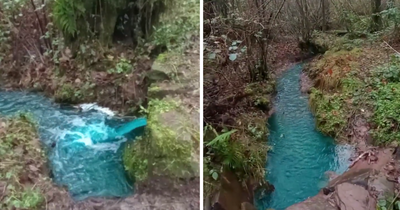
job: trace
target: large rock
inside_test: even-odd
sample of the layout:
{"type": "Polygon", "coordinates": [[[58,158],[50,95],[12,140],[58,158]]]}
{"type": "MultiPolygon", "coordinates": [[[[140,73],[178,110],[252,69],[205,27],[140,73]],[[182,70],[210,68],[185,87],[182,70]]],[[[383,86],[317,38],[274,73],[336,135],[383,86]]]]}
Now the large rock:
{"type": "Polygon", "coordinates": [[[377,191],[378,200],[385,199],[385,195],[386,196],[390,194],[393,194],[394,190],[394,183],[387,180],[387,178],[383,172],[381,172],[375,177],[371,178],[369,182],[369,186],[377,191]]]}
{"type": "Polygon", "coordinates": [[[191,178],[199,176],[199,133],[197,132],[199,127],[199,120],[195,121],[188,111],[177,99],[166,98],[162,100],[153,99],[149,101],[149,105],[147,110],[148,114],[148,124],[146,128],[146,132],[144,136],[134,141],[125,147],[123,158],[125,166],[129,174],[138,181],[143,181],[151,177],[164,176],[178,178],[191,178]]]}
{"type": "Polygon", "coordinates": [[[212,205],[214,209],[225,210],[242,210],[244,209],[249,210],[253,210],[251,204],[254,199],[254,195],[250,183],[248,183],[247,187],[244,187],[242,182],[239,181],[239,180],[233,172],[226,170],[222,173],[221,186],[220,191],[214,195],[211,206],[212,205]]]}
{"type": "Polygon", "coordinates": [[[176,143],[183,145],[190,145],[190,157],[188,161],[190,168],[187,168],[188,172],[189,172],[188,176],[198,176],[200,168],[200,157],[199,152],[195,149],[198,148],[195,144],[196,144],[196,137],[189,131],[197,130],[198,125],[187,119],[193,118],[189,114],[182,110],[177,109],[166,112],[159,114],[159,120],[160,126],[165,127],[163,128],[170,129],[175,135],[176,143]]]}
{"type": "Polygon", "coordinates": [[[300,203],[295,204],[287,208],[286,210],[337,210],[336,206],[328,201],[328,198],[325,197],[320,194],[318,194],[318,195],[308,199],[300,203]]]}
{"type": "Polygon", "coordinates": [[[375,210],[376,208],[376,202],[374,198],[372,197],[367,189],[361,186],[348,183],[342,183],[337,186],[335,194],[335,202],[339,209],[365,210],[375,210]]]}

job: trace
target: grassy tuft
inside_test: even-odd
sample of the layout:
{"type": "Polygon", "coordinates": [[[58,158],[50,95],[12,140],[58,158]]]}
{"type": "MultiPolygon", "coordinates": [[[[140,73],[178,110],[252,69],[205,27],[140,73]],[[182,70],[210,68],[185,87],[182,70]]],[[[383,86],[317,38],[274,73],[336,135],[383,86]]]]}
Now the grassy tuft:
{"type": "Polygon", "coordinates": [[[45,157],[44,152],[40,149],[40,145],[35,124],[30,116],[26,114],[21,114],[18,116],[13,118],[0,120],[0,156],[1,160],[0,167],[0,184],[3,188],[4,196],[0,202],[1,209],[42,209],[45,199],[40,189],[40,182],[35,182],[40,178],[45,166],[45,157]]]}

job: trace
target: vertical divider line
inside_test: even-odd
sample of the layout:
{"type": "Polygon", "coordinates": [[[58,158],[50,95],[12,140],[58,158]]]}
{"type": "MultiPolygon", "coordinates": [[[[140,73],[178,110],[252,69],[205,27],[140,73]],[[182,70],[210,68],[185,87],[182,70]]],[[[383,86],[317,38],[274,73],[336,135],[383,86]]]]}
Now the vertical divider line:
{"type": "Polygon", "coordinates": [[[203,178],[203,156],[204,158],[203,149],[203,140],[204,142],[203,136],[204,138],[203,131],[203,94],[204,96],[203,89],[203,49],[203,44],[204,40],[203,31],[203,4],[204,4],[203,0],[200,0],[200,44],[200,53],[199,51],[200,58],[200,119],[200,124],[199,122],[200,130],[200,147],[199,145],[200,153],[200,204],[200,210],[204,209],[204,199],[203,178]]]}

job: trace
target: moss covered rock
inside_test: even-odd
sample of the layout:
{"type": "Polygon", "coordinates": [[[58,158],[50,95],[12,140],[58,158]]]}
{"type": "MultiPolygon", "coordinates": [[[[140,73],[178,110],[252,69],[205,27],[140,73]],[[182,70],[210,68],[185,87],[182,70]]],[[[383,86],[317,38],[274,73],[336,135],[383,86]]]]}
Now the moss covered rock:
{"type": "Polygon", "coordinates": [[[250,95],[250,98],[253,104],[253,105],[261,110],[269,110],[271,104],[270,103],[270,96],[275,90],[275,85],[277,85],[273,82],[265,83],[257,82],[255,83],[251,83],[247,85],[245,89],[245,93],[250,95]]]}
{"type": "Polygon", "coordinates": [[[196,176],[199,172],[199,157],[195,150],[195,145],[198,140],[195,135],[196,128],[192,123],[187,120],[191,118],[181,109],[179,103],[171,99],[166,99],[158,100],[154,99],[149,102],[148,113],[148,125],[146,135],[142,138],[127,146],[124,152],[124,163],[129,174],[138,181],[142,181],[154,175],[159,176],[182,177],[180,178],[196,176]]]}

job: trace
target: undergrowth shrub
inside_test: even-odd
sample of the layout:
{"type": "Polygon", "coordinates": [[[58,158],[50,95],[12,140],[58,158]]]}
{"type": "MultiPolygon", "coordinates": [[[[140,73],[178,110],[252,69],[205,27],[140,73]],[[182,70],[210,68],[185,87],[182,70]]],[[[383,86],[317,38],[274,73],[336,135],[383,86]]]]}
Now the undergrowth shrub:
{"type": "Polygon", "coordinates": [[[316,118],[316,124],[318,129],[323,133],[330,136],[334,137],[338,137],[344,129],[347,123],[347,119],[344,110],[344,100],[340,94],[336,94],[330,95],[323,92],[312,87],[311,93],[309,99],[310,107],[316,118]]]}
{"type": "Polygon", "coordinates": [[[400,58],[397,56],[392,56],[388,66],[381,66],[374,70],[373,74],[374,82],[380,83],[383,79],[384,82],[400,82],[400,58]]]}
{"type": "Polygon", "coordinates": [[[84,100],[88,100],[93,99],[94,95],[94,93],[93,89],[96,85],[93,83],[87,82],[83,84],[78,85],[78,84],[63,82],[57,88],[54,94],[54,98],[56,102],[69,103],[74,103],[72,104],[83,102],[84,100]]]}
{"type": "MultiPolygon", "coordinates": [[[[246,180],[249,178],[254,181],[264,184],[266,154],[268,149],[264,141],[254,139],[251,143],[246,143],[247,140],[237,138],[246,137],[237,130],[224,130],[219,133],[212,127],[209,125],[204,128],[204,137],[205,145],[207,149],[206,156],[204,160],[204,171],[203,171],[205,182],[205,192],[209,195],[216,191],[219,187],[220,174],[227,169],[237,174],[240,180],[246,180]]],[[[249,132],[254,132],[255,137],[259,135],[257,128],[249,125],[249,132]]],[[[261,135],[265,138],[267,136],[261,135]]]]}
{"type": "Polygon", "coordinates": [[[155,29],[154,33],[152,36],[153,43],[156,45],[167,46],[170,50],[178,47],[183,48],[185,43],[188,43],[192,35],[198,35],[200,28],[199,20],[200,16],[200,0],[192,0],[186,1],[180,0],[175,2],[175,7],[171,8],[168,12],[164,13],[159,25],[155,29]]]}
{"type": "Polygon", "coordinates": [[[400,83],[389,83],[385,84],[381,82],[378,86],[378,90],[372,92],[372,98],[375,102],[375,107],[374,114],[372,120],[374,124],[374,127],[372,131],[372,134],[377,144],[387,144],[393,141],[399,141],[400,137],[400,128],[399,130],[400,122],[400,83]]]}

